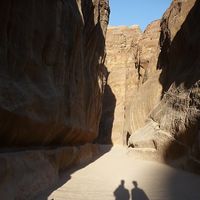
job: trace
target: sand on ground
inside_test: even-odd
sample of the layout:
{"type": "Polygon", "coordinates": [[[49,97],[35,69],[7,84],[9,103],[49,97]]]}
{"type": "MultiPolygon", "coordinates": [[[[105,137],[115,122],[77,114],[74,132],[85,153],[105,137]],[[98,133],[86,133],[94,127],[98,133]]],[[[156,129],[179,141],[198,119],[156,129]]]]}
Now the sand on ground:
{"type": "Polygon", "coordinates": [[[95,161],[83,168],[72,173],[70,179],[60,187],[53,192],[49,192],[48,196],[38,199],[45,200],[43,199],[54,200],[129,200],[200,200],[200,176],[177,169],[171,167],[160,163],[141,160],[137,160],[126,153],[126,148],[119,146],[115,146],[107,153],[95,161]]]}

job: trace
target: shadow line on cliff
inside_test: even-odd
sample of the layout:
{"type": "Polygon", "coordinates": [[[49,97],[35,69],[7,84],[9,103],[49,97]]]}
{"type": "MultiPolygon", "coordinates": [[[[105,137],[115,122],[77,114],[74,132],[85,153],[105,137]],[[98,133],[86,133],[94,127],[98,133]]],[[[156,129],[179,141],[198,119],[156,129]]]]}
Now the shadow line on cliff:
{"type": "MultiPolygon", "coordinates": [[[[180,94],[182,93],[186,93],[186,89],[191,100],[188,104],[188,110],[193,105],[195,105],[195,108],[199,109],[198,103],[193,99],[195,94],[191,90],[199,87],[200,73],[200,61],[199,57],[200,53],[200,27],[197,23],[197,19],[200,19],[200,1],[196,1],[194,5],[189,12],[179,31],[176,34],[173,40],[171,42],[169,33],[161,32],[160,42],[161,44],[161,51],[159,56],[157,68],[162,70],[159,80],[163,88],[162,93],[162,99],[165,95],[165,101],[168,97],[164,94],[168,94],[180,98],[186,98],[180,94]]],[[[195,144],[198,150],[198,133],[200,129],[200,124],[199,126],[200,119],[198,115],[193,119],[185,119],[189,122],[184,122],[186,127],[185,131],[177,130],[176,136],[175,134],[175,139],[183,143],[183,145],[178,151],[178,153],[174,142],[170,143],[166,149],[164,157],[165,161],[169,164],[175,160],[186,155],[193,154],[197,157],[200,153],[200,149],[195,152],[194,151],[195,144]],[[172,157],[170,161],[171,154],[172,157]],[[174,152],[175,156],[173,156],[174,152]]],[[[193,172],[200,173],[199,164],[191,160],[187,160],[187,168],[185,165],[185,161],[181,165],[181,167],[179,162],[179,167],[184,168],[193,172]]],[[[186,104],[188,99],[185,99],[186,104]]],[[[165,29],[168,27],[162,27],[165,29]]],[[[181,123],[179,122],[179,128],[181,123]]],[[[161,22],[161,27],[163,25],[161,22]]]]}
{"type": "MultiPolygon", "coordinates": [[[[162,70],[159,80],[163,88],[162,97],[168,91],[170,87],[174,82],[177,87],[184,82],[184,87],[188,89],[192,87],[194,83],[196,83],[200,78],[200,69],[199,67],[200,63],[196,61],[200,54],[200,36],[199,31],[200,33],[200,27],[194,21],[194,19],[200,19],[200,12],[199,14],[200,6],[200,2],[196,1],[195,5],[191,9],[188,14],[180,29],[176,34],[172,42],[170,39],[169,33],[161,32],[160,40],[161,50],[160,54],[158,59],[157,68],[162,70]]],[[[161,26],[165,26],[164,22],[161,26]]],[[[166,29],[168,27],[162,27],[166,29]]]]}
{"type": "MultiPolygon", "coordinates": [[[[76,51],[78,47],[72,45],[76,42],[74,40],[69,52],[67,51],[62,54],[68,53],[69,55],[75,53],[73,57],[65,63],[65,67],[70,69],[69,70],[68,78],[72,81],[81,84],[82,82],[76,79],[79,75],[72,76],[71,72],[74,71],[74,67],[70,66],[70,64],[76,65],[78,63],[73,63],[73,59],[83,58],[80,64],[84,64],[83,69],[79,66],[76,67],[77,71],[76,73],[81,72],[83,77],[86,90],[84,94],[85,101],[84,101],[86,105],[83,106],[83,112],[87,112],[89,116],[86,120],[83,117],[83,122],[82,126],[85,125],[85,127],[80,127],[83,128],[92,129],[97,126],[99,121],[100,115],[100,108],[101,102],[99,98],[101,97],[101,89],[99,85],[99,77],[100,79],[102,69],[99,63],[103,57],[105,57],[104,53],[105,45],[105,40],[103,31],[101,26],[104,22],[103,21],[104,13],[100,9],[103,7],[100,4],[103,1],[98,1],[99,5],[98,6],[97,11],[99,15],[97,19],[94,15],[94,5],[92,0],[82,1],[81,2],[82,13],[80,12],[78,4],[79,2],[74,0],[70,1],[62,1],[61,0],[62,4],[56,5],[59,7],[54,8],[59,10],[61,15],[62,23],[60,21],[57,29],[61,30],[62,34],[60,38],[62,42],[59,46],[65,47],[68,43],[67,39],[70,40],[70,36],[67,31],[63,30],[61,24],[66,23],[67,29],[70,30],[74,25],[74,29],[81,29],[80,33],[83,38],[84,45],[83,52],[76,51]],[[80,27],[76,23],[76,27],[73,23],[80,22],[80,27]],[[62,9],[62,6],[66,6],[66,9],[62,9]],[[81,54],[77,58],[75,54],[81,54]],[[70,17],[67,19],[64,15],[70,17]],[[64,13],[69,10],[71,12],[64,13]],[[66,41],[62,41],[63,37],[66,41]],[[76,19],[73,22],[73,18],[76,19]],[[91,128],[90,125],[94,126],[91,128]]],[[[48,132],[47,133],[46,128],[44,132],[45,123],[41,123],[41,127],[35,126],[30,127],[26,125],[28,124],[21,119],[20,123],[16,120],[16,124],[6,122],[6,128],[10,128],[5,131],[6,138],[9,134],[9,140],[13,139],[12,148],[16,142],[16,144],[22,144],[18,146],[22,146],[24,141],[15,141],[18,135],[22,134],[22,127],[27,136],[24,140],[29,139],[32,132],[32,138],[38,136],[36,141],[34,147],[30,147],[32,143],[28,143],[25,148],[13,148],[14,152],[26,150],[27,151],[31,149],[35,150],[36,149],[40,151],[40,148],[51,149],[50,145],[56,144],[56,149],[57,146],[70,145],[78,145],[85,142],[92,141],[95,136],[96,130],[88,136],[89,129],[82,134],[81,139],[77,137],[80,135],[76,131],[72,126],[69,132],[67,127],[65,123],[60,124],[56,122],[56,125],[48,129],[49,132],[52,131],[52,136],[47,143],[42,140],[48,132]],[[14,128],[17,130],[14,135],[16,137],[10,137],[9,132],[12,133],[14,128]],[[72,135],[66,143],[65,136],[67,139],[68,134],[72,135]],[[58,134],[58,139],[54,139],[57,130],[58,134]],[[61,132],[58,132],[59,126],[63,128],[61,132]],[[40,131],[41,135],[39,134],[39,130],[43,130],[40,131]],[[36,128],[36,132],[34,128],[36,128]]],[[[63,115],[67,115],[67,119],[62,120],[67,123],[69,118],[69,124],[71,124],[70,117],[75,115],[75,124],[79,123],[80,116],[75,107],[74,113],[72,115],[73,109],[69,109],[72,103],[76,102],[73,98],[74,96],[78,98],[80,94],[78,92],[75,96],[74,93],[78,91],[72,88],[69,92],[68,90],[70,87],[70,81],[68,81],[63,87],[66,99],[61,98],[61,101],[68,105],[67,109],[60,109],[60,112],[63,112],[63,115]],[[71,98],[72,101],[70,105],[69,100],[71,98]]],[[[55,187],[51,191],[53,191],[63,184],[67,182],[70,178],[70,174],[75,171],[87,165],[93,161],[91,161],[68,172],[64,173],[64,177],[61,182],[57,183],[55,187]]],[[[33,194],[33,190],[30,190],[32,182],[29,179],[26,183],[26,192],[30,194],[29,197],[39,194],[33,194]]],[[[49,12],[42,12],[42,16],[47,16],[47,21],[46,19],[45,24],[52,23],[48,17],[52,10],[47,11],[49,12]]],[[[44,26],[44,20],[41,19],[41,27],[37,27],[39,30],[37,31],[47,31],[50,36],[52,34],[51,30],[41,30],[39,29],[44,26]]],[[[111,149],[109,147],[104,151],[96,158],[94,160],[101,156],[111,149]]],[[[43,190],[46,185],[44,184],[40,186],[35,190],[43,190]]],[[[6,139],[2,137],[1,144],[6,144],[6,139]]],[[[41,5],[37,3],[38,9],[40,6],[43,10],[44,1],[41,5]]],[[[30,4],[31,11],[34,10],[31,6],[35,6],[37,9],[36,4],[30,4]]],[[[26,62],[29,68],[29,62],[32,58],[31,56],[26,62]]],[[[19,9],[16,13],[19,14],[18,18],[20,18],[20,12],[24,13],[19,9]]],[[[16,118],[20,119],[24,116],[17,115],[16,118]]],[[[43,102],[51,101],[46,97],[43,102]]],[[[53,12],[53,18],[59,21],[59,18],[55,17],[53,12]]],[[[28,121],[34,121],[35,119],[30,118],[29,116],[28,121]]],[[[14,181],[16,182],[20,181],[18,176],[14,181]]],[[[61,73],[64,80],[66,73],[61,73]]],[[[41,168],[41,175],[46,169],[41,168]]],[[[79,40],[79,33],[77,39],[74,33],[75,40],[79,40]]],[[[13,151],[6,148],[2,151],[13,151]]],[[[52,119],[54,117],[57,113],[52,113],[52,119]]],[[[25,43],[20,37],[20,43],[25,43]]],[[[20,4],[16,6],[17,8],[24,4],[20,4]]],[[[15,14],[15,12],[12,12],[10,17],[15,14]]],[[[33,14],[39,16],[39,12],[33,14]]],[[[22,73],[26,75],[26,69],[22,73]]],[[[46,195],[44,199],[48,199],[48,195],[46,195]]],[[[26,12],[29,13],[29,8],[27,8],[26,12]]],[[[9,19],[9,23],[11,23],[12,19],[13,18],[9,19]]],[[[36,24],[31,21],[30,25],[36,24]]],[[[11,5],[12,9],[13,10],[15,6],[11,5]]],[[[21,199],[24,199],[21,192],[21,199]]],[[[52,125],[52,120],[48,125],[52,125]]],[[[53,155],[51,159],[56,159],[53,155]]],[[[22,24],[25,28],[26,23],[22,24]]],[[[10,42],[12,43],[16,42],[11,40],[10,42]]],[[[58,56],[58,62],[61,57],[58,56]]],[[[41,92],[45,93],[45,89],[41,92]]],[[[32,106],[28,109],[32,110],[32,106]]],[[[40,39],[44,42],[43,38],[40,39]]],[[[13,66],[8,66],[11,68],[13,66]]],[[[36,77],[37,80],[38,73],[36,77]]],[[[38,101],[40,100],[38,96],[38,101]]],[[[27,109],[23,107],[22,109],[27,109]]],[[[21,37],[23,38],[23,34],[21,37]]],[[[58,107],[61,105],[57,105],[58,107]]],[[[55,119],[59,119],[59,117],[55,119]]]]}
{"type": "Polygon", "coordinates": [[[83,168],[99,159],[102,156],[111,150],[112,146],[110,145],[100,145],[99,148],[100,150],[96,156],[94,156],[91,160],[87,161],[83,162],[85,163],[70,166],[63,170],[59,171],[59,177],[57,181],[56,181],[54,185],[52,185],[45,190],[35,196],[34,197],[33,199],[43,200],[54,199],[54,197],[50,195],[54,192],[54,191],[61,187],[65,184],[72,178],[71,175],[72,174],[77,171],[82,169],[83,168]]]}
{"type": "Polygon", "coordinates": [[[112,133],[114,118],[114,114],[116,106],[116,98],[111,88],[107,82],[110,73],[105,65],[103,65],[103,71],[105,79],[105,87],[104,91],[103,100],[102,113],[99,128],[99,135],[97,139],[96,140],[97,143],[102,144],[112,144],[112,133]]]}
{"type": "MultiPolygon", "coordinates": [[[[85,40],[85,48],[89,51],[83,52],[85,53],[84,58],[85,56],[85,63],[87,63],[87,68],[84,69],[85,76],[87,77],[85,81],[89,89],[86,92],[87,105],[85,106],[89,109],[96,104],[95,98],[97,102],[99,100],[97,98],[102,91],[98,83],[98,79],[101,78],[101,79],[105,78],[104,70],[105,52],[104,53],[105,45],[105,39],[101,24],[103,20],[100,16],[100,11],[100,6],[101,8],[100,1],[98,6],[99,12],[98,19],[95,19],[94,12],[95,7],[92,0],[85,1],[81,1],[82,14],[77,12],[78,17],[81,18],[83,17],[84,28],[83,29],[83,36],[85,40]],[[94,95],[93,102],[90,101],[91,95],[91,91],[93,92],[92,95],[94,95]],[[99,64],[99,60],[101,60],[103,64],[99,64]],[[96,83],[93,85],[90,83],[92,82],[96,83]],[[98,22],[95,24],[95,20],[98,22]]],[[[99,154],[89,161],[79,165],[70,167],[59,173],[60,178],[55,184],[55,185],[47,189],[40,197],[41,200],[47,200],[50,194],[71,179],[71,174],[80,169],[83,168],[96,160],[106,153],[111,150],[111,145],[107,145],[102,148],[100,146],[100,150],[99,154]]],[[[98,116],[99,111],[94,110],[98,116]]],[[[91,119],[89,120],[93,121],[96,119],[91,119]]],[[[102,82],[102,88],[104,86],[102,82]]],[[[78,11],[78,6],[77,9],[78,11]]]]}

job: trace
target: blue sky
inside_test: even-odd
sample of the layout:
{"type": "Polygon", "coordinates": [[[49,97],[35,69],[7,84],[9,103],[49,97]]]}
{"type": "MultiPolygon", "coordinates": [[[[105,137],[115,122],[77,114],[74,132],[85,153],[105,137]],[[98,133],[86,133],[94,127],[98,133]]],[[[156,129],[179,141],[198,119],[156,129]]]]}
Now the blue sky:
{"type": "Polygon", "coordinates": [[[109,0],[111,10],[110,21],[109,25],[115,26],[118,25],[125,25],[129,26],[135,24],[141,25],[140,26],[143,31],[149,23],[157,19],[160,19],[164,13],[167,8],[169,7],[172,0],[109,0]]]}

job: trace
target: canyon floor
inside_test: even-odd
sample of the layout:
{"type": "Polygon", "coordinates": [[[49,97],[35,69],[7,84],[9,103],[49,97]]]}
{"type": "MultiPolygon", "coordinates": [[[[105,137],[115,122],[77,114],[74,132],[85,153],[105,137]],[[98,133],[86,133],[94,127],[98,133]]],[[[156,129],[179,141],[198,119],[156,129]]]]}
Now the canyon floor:
{"type": "Polygon", "coordinates": [[[200,200],[200,176],[177,169],[171,167],[164,164],[141,160],[137,160],[127,154],[127,149],[117,145],[98,159],[86,166],[69,174],[64,174],[56,187],[50,191],[46,192],[36,199],[43,200],[115,200],[181,200],[200,200]]]}

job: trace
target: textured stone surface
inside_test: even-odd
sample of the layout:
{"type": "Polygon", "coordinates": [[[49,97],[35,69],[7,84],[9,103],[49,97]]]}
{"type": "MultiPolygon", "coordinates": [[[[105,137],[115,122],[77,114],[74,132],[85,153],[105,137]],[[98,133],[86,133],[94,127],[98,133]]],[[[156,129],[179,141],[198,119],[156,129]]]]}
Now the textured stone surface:
{"type": "Polygon", "coordinates": [[[187,149],[186,145],[182,144],[168,133],[160,129],[159,124],[151,120],[148,120],[148,123],[141,128],[135,131],[130,137],[128,141],[128,146],[133,148],[133,151],[130,150],[131,154],[135,157],[140,158],[147,160],[154,160],[162,162],[166,162],[167,161],[168,163],[172,160],[178,159],[183,156],[187,153],[187,149]],[[174,148],[169,149],[169,144],[174,146],[172,147],[174,148]]]}
{"type": "Polygon", "coordinates": [[[157,61],[159,53],[160,21],[158,20],[151,23],[146,29],[144,33],[141,32],[138,26],[129,27],[110,27],[107,32],[106,43],[107,50],[106,65],[108,73],[108,78],[104,98],[103,114],[100,126],[100,136],[103,137],[104,141],[108,141],[107,138],[111,137],[111,142],[116,143],[125,143],[127,133],[131,134],[133,132],[144,125],[147,118],[150,112],[160,100],[162,87],[159,81],[160,72],[157,68],[157,61]],[[105,137],[105,133],[108,133],[108,137],[105,137]]]}
{"type": "Polygon", "coordinates": [[[160,50],[159,46],[160,30],[160,20],[157,20],[148,25],[142,36],[139,41],[137,49],[137,55],[136,64],[137,72],[136,77],[132,77],[132,79],[137,79],[136,86],[138,87],[132,88],[132,92],[131,101],[126,99],[127,102],[125,118],[126,117],[124,129],[124,134],[128,133],[131,134],[139,128],[144,127],[145,122],[153,108],[160,102],[161,93],[162,87],[159,81],[160,70],[157,70],[157,65],[158,57],[160,50]]]}
{"type": "Polygon", "coordinates": [[[54,185],[63,170],[75,165],[82,164],[92,159],[98,152],[98,147],[90,144],[78,146],[92,141],[97,137],[102,106],[102,97],[104,85],[103,65],[105,54],[105,34],[108,22],[109,8],[107,0],[95,0],[47,1],[23,0],[19,2],[8,0],[2,0],[0,10],[0,131],[0,197],[5,200],[23,200],[34,199],[41,192],[54,185]]]}
{"type": "Polygon", "coordinates": [[[103,107],[103,112],[100,125],[100,134],[99,138],[100,142],[106,143],[110,142],[117,143],[122,143],[122,139],[123,135],[125,108],[126,98],[130,98],[130,94],[126,90],[132,92],[132,88],[136,87],[137,81],[137,71],[135,68],[136,59],[137,51],[137,45],[138,41],[141,36],[141,31],[138,26],[126,27],[109,27],[107,32],[106,39],[106,50],[107,54],[106,57],[105,68],[107,75],[107,84],[105,90],[104,100],[103,107]]]}
{"type": "Polygon", "coordinates": [[[20,1],[2,0],[0,10],[0,122],[0,146],[21,146],[63,144],[80,144],[93,141],[97,137],[99,123],[101,112],[101,98],[103,90],[103,77],[100,66],[104,60],[104,38],[106,29],[108,22],[109,9],[107,0],[51,1],[20,1]]]}
{"type": "MultiPolygon", "coordinates": [[[[17,152],[12,152],[0,154],[0,194],[2,199],[7,200],[16,200],[14,199],[22,200],[37,199],[36,197],[42,192],[51,187],[54,187],[63,171],[67,169],[72,166],[77,166],[80,164],[86,164],[92,159],[99,154],[100,151],[98,146],[89,144],[81,146],[73,147],[65,147],[46,150],[37,149],[33,150],[17,152]]],[[[69,173],[67,178],[66,176],[66,181],[70,179],[70,175],[69,173]]]]}
{"type": "Polygon", "coordinates": [[[199,158],[199,128],[200,130],[199,124],[200,110],[199,112],[200,100],[199,79],[200,75],[199,70],[200,64],[200,33],[199,35],[200,27],[197,21],[200,17],[199,11],[200,9],[200,1],[188,1],[174,1],[170,8],[164,15],[161,26],[162,27],[161,42],[161,51],[159,63],[159,67],[162,68],[162,73],[160,77],[160,80],[163,86],[163,98],[161,102],[158,106],[152,113],[152,118],[160,124],[160,128],[169,132],[175,138],[185,144],[190,148],[190,153],[199,158]]]}
{"type": "MultiPolygon", "coordinates": [[[[175,140],[186,147],[187,151],[178,157],[186,157],[183,162],[185,168],[189,168],[195,170],[200,168],[200,148],[199,137],[200,129],[199,125],[200,115],[200,100],[199,82],[200,74],[199,70],[200,64],[200,28],[199,24],[200,14],[200,2],[193,0],[174,0],[169,9],[165,13],[161,22],[161,36],[160,40],[161,50],[159,57],[158,67],[162,70],[159,80],[162,86],[162,101],[151,111],[150,118],[157,123],[161,131],[160,138],[163,137],[162,131],[166,132],[175,140]]],[[[177,153],[177,149],[171,141],[166,141],[163,147],[166,153],[163,157],[166,161],[171,158],[177,153]]],[[[131,136],[130,140],[133,146],[135,142],[132,136],[131,136]]],[[[141,139],[144,135],[144,132],[140,130],[140,134],[141,139]]]]}

